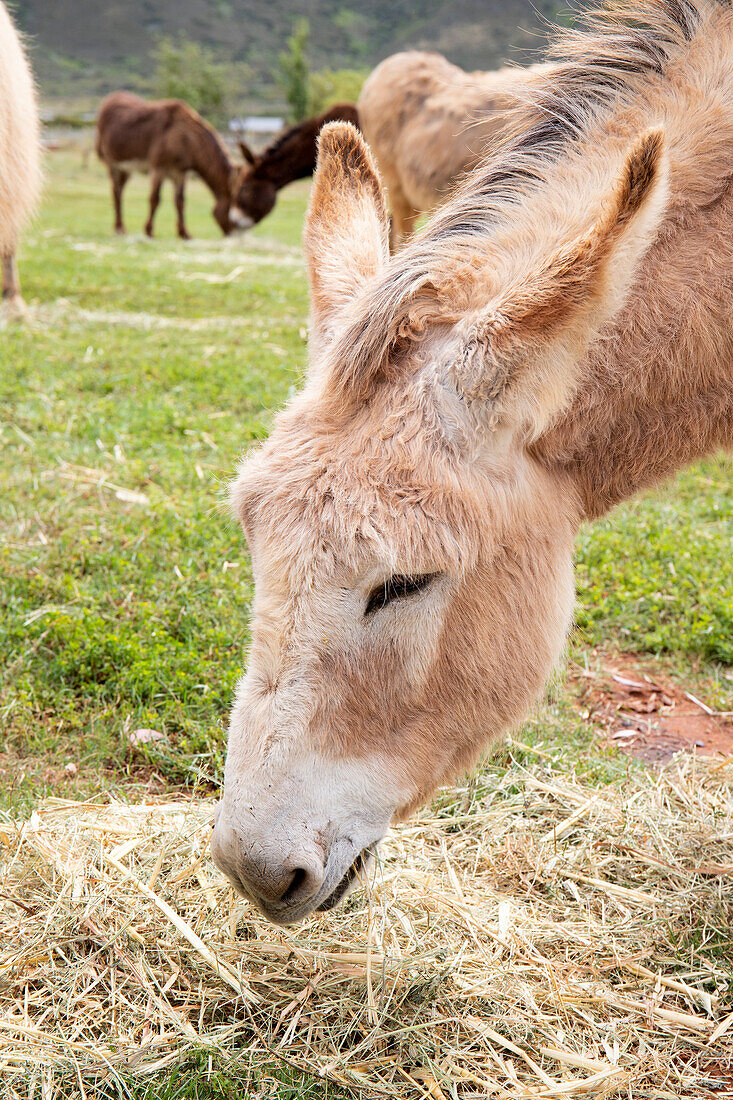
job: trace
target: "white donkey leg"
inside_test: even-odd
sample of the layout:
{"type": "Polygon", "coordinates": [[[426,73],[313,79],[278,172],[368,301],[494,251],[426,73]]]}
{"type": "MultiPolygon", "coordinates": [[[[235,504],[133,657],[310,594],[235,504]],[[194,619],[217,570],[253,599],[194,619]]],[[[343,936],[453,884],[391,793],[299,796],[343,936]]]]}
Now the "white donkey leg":
{"type": "Polygon", "coordinates": [[[16,259],[14,251],[2,254],[2,317],[6,319],[15,319],[22,318],[26,313],[26,308],[21,295],[16,259]]]}

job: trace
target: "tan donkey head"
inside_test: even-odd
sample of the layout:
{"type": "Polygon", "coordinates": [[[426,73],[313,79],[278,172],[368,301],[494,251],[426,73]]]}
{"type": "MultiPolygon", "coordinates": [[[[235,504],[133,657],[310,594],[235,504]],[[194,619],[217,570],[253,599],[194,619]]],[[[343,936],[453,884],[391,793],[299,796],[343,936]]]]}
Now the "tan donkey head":
{"type": "Polygon", "coordinates": [[[312,309],[311,364],[305,388],[280,415],[268,442],[242,465],[231,495],[251,548],[255,585],[251,652],[232,712],[224,791],[213,839],[214,859],[235,885],[274,921],[287,924],[340,901],[370,850],[389,827],[475,759],[483,745],[527,714],[563,649],[573,606],[572,550],[580,513],[571,484],[533,461],[529,448],[569,401],[579,364],[603,324],[622,306],[637,263],[656,230],[665,195],[663,141],[659,130],[643,133],[620,153],[615,175],[586,200],[576,226],[549,210],[546,221],[448,251],[416,242],[390,261],[385,201],[368,149],[355,128],[337,123],[324,128],[305,236],[312,309]]]}

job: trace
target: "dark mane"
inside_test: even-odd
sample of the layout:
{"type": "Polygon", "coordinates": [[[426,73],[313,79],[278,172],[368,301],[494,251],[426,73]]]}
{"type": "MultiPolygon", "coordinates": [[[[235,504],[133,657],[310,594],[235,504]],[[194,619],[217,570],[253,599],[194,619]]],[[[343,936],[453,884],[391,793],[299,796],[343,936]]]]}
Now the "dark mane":
{"type": "Polygon", "coordinates": [[[186,116],[190,124],[197,129],[201,137],[201,146],[197,151],[197,170],[215,194],[222,193],[227,189],[232,165],[225,146],[218,132],[204,119],[196,112],[187,105],[183,104],[186,110],[186,116]]]}
{"type": "MultiPolygon", "coordinates": [[[[294,140],[298,139],[302,132],[304,123],[300,123],[286,128],[264,149],[260,155],[260,159],[264,161],[274,161],[282,157],[294,140]]],[[[305,120],[305,125],[310,125],[311,120],[305,120]]]]}
{"type": "Polygon", "coordinates": [[[215,129],[203,119],[198,118],[206,137],[212,152],[216,151],[219,156],[229,159],[225,145],[221,138],[215,129]]]}
{"type": "Polygon", "coordinates": [[[317,149],[317,138],[322,126],[331,121],[349,121],[358,127],[358,115],[356,106],[349,103],[341,103],[333,106],[318,116],[314,116],[286,129],[271,142],[258,157],[253,173],[254,178],[270,180],[278,185],[312,174],[315,168],[317,149]]]}
{"type": "Polygon", "coordinates": [[[441,256],[476,247],[476,235],[489,233],[491,226],[504,221],[509,211],[544,180],[547,170],[574,143],[581,142],[596,120],[639,90],[646,80],[664,75],[675,54],[693,38],[706,11],[730,6],[731,0],[610,0],[580,16],[577,29],[557,29],[545,59],[556,63],[547,76],[533,85],[529,99],[518,83],[518,94],[526,99],[511,112],[502,139],[484,162],[467,177],[444,207],[435,214],[429,226],[396,256],[370,294],[360,319],[351,326],[333,348],[334,377],[340,394],[350,392],[363,395],[385,366],[394,343],[395,334],[415,297],[430,283],[429,273],[441,264],[441,256]]]}

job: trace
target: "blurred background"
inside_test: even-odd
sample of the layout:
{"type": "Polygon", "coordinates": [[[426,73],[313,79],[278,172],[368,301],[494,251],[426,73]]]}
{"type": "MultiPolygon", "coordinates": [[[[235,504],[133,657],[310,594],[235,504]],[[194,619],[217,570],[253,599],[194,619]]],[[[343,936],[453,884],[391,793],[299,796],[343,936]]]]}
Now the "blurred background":
{"type": "Polygon", "coordinates": [[[276,0],[98,0],[16,0],[9,5],[19,26],[26,33],[40,91],[44,123],[48,126],[83,127],[92,121],[100,96],[121,86],[145,96],[182,97],[220,128],[241,129],[242,118],[259,115],[294,122],[337,100],[356,100],[363,80],[378,62],[391,53],[409,48],[437,50],[465,69],[493,69],[506,60],[525,63],[537,57],[545,42],[546,20],[567,21],[569,12],[558,0],[276,0]]]}

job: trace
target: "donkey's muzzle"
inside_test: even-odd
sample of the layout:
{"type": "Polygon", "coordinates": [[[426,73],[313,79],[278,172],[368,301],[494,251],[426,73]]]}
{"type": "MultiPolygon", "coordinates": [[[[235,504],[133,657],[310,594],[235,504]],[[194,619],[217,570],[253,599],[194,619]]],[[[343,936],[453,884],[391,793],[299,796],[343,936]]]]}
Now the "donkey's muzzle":
{"type": "Polygon", "coordinates": [[[278,924],[290,924],[312,909],[323,883],[325,871],[325,857],[318,845],[305,839],[299,843],[281,842],[273,834],[256,837],[243,835],[241,831],[233,828],[220,812],[215,825],[211,843],[214,862],[229,879],[237,892],[258,906],[269,919],[278,924]]]}

